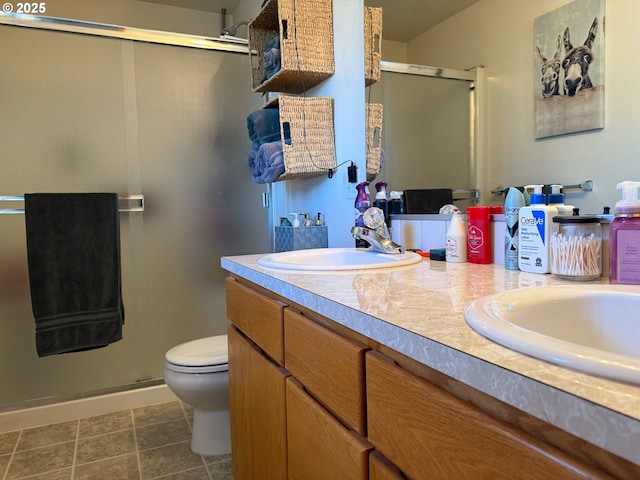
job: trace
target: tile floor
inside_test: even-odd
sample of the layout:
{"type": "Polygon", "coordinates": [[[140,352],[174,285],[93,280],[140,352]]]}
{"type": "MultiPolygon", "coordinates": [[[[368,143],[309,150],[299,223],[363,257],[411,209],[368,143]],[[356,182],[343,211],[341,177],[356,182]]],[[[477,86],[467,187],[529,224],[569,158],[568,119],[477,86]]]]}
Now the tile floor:
{"type": "Polygon", "coordinates": [[[188,405],[175,401],[39,427],[0,434],[0,480],[28,479],[33,480],[130,480],[164,479],[171,480],[232,480],[230,455],[206,456],[194,454],[190,449],[191,427],[193,412],[188,405]]]}

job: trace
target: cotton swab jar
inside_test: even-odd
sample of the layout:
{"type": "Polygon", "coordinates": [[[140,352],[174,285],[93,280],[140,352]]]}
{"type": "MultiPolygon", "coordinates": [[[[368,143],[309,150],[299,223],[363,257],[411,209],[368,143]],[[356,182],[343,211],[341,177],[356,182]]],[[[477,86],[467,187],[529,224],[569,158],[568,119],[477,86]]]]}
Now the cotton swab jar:
{"type": "Polygon", "coordinates": [[[599,278],[602,272],[601,263],[602,236],[600,218],[592,216],[554,216],[553,220],[554,226],[550,241],[550,250],[551,274],[559,278],[570,280],[587,281],[599,278]]]}

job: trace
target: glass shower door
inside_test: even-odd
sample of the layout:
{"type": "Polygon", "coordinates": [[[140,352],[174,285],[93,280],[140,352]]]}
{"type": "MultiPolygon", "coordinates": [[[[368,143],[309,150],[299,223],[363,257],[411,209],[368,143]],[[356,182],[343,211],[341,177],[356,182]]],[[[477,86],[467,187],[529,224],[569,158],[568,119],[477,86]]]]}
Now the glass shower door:
{"type": "Polygon", "coordinates": [[[21,195],[34,192],[83,192],[102,191],[145,195],[145,213],[121,213],[122,280],[126,319],[122,340],[99,350],[37,358],[27,272],[24,215],[0,215],[0,411],[33,402],[79,396],[162,379],[164,354],[172,345],[195,338],[226,332],[224,274],[219,265],[220,256],[261,252],[270,250],[268,216],[260,201],[264,188],[252,183],[245,157],[250,148],[245,119],[247,113],[261,106],[260,97],[251,92],[246,55],[12,26],[0,25],[0,54],[6,67],[0,77],[0,155],[3,170],[0,180],[0,195],[21,195]]]}

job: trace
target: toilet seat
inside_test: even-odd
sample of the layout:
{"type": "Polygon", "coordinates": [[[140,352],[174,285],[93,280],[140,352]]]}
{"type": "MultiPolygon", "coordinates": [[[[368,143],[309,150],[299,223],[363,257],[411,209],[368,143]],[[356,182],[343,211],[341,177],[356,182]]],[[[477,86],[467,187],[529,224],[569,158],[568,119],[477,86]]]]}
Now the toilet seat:
{"type": "Polygon", "coordinates": [[[228,356],[227,335],[220,335],[195,340],[180,344],[167,351],[165,355],[165,364],[167,368],[176,372],[189,373],[211,373],[228,371],[228,356]]]}

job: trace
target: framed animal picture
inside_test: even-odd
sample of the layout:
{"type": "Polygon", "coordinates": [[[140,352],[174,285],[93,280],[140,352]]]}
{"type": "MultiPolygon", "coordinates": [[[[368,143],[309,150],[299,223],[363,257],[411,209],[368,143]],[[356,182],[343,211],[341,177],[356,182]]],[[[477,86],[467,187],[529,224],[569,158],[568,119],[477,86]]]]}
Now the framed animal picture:
{"type": "Polygon", "coordinates": [[[604,64],[605,0],[575,0],[570,3],[539,17],[534,20],[534,72],[533,76],[534,94],[534,135],[537,139],[604,128],[604,64]]]}

